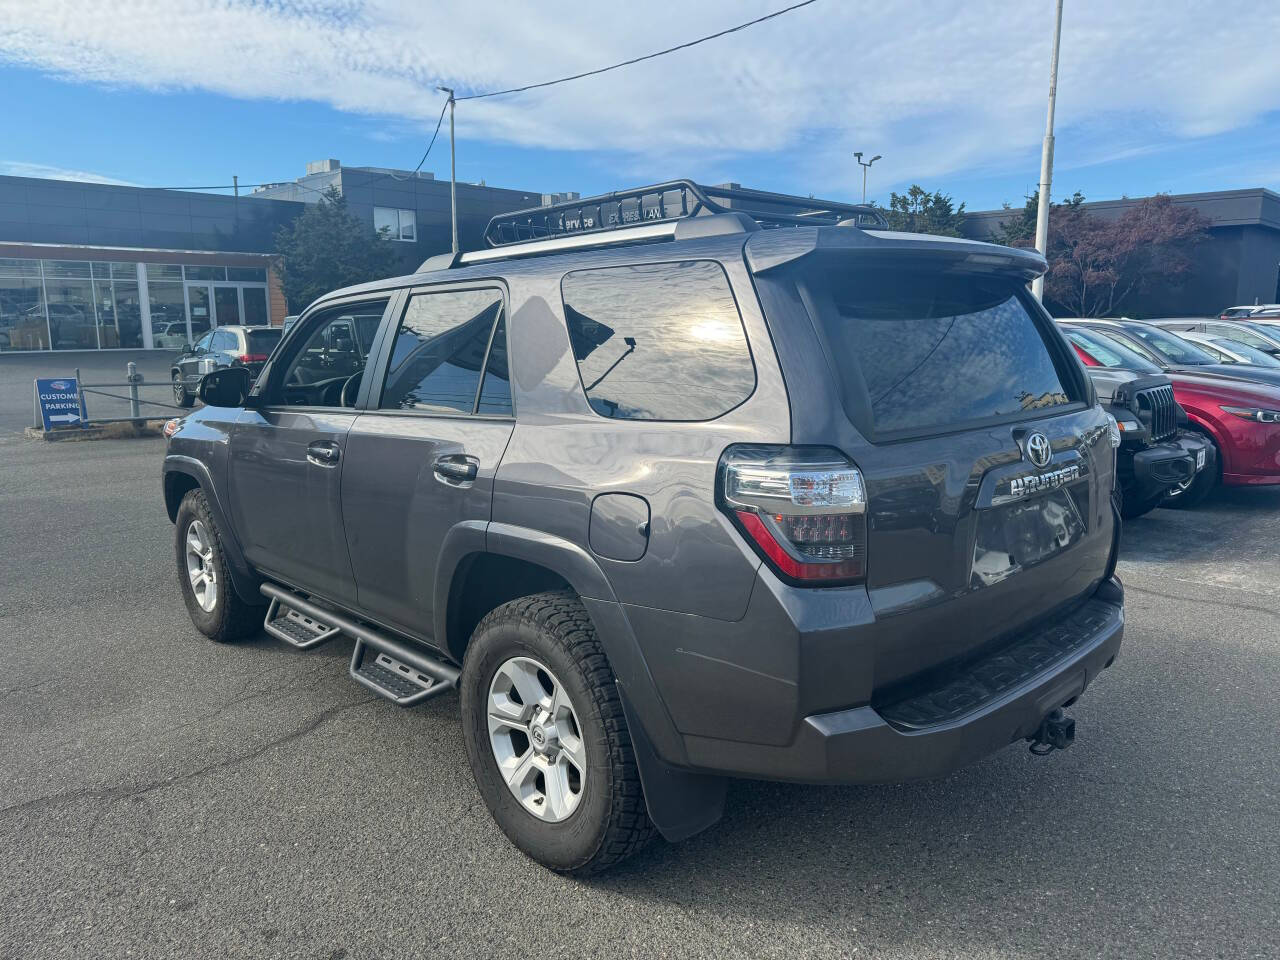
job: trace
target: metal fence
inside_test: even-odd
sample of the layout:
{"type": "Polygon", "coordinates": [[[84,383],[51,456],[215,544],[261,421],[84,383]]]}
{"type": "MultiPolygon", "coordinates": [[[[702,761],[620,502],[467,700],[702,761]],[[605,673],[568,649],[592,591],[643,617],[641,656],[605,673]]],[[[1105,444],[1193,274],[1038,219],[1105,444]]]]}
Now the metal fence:
{"type": "MultiPolygon", "coordinates": [[[[122,407],[128,403],[129,416],[96,417],[86,416],[76,423],[53,428],[70,430],[114,423],[142,423],[174,414],[166,411],[186,412],[186,409],[173,402],[172,383],[146,383],[143,375],[138,372],[136,362],[127,363],[126,378],[122,381],[83,383],[80,379],[80,368],[75,369],[79,408],[88,413],[85,397],[89,395],[119,401],[111,406],[122,407]],[[163,390],[166,400],[150,399],[143,395],[144,390],[163,390]]],[[[39,395],[33,384],[34,426],[39,429],[43,424],[39,395]]]]}

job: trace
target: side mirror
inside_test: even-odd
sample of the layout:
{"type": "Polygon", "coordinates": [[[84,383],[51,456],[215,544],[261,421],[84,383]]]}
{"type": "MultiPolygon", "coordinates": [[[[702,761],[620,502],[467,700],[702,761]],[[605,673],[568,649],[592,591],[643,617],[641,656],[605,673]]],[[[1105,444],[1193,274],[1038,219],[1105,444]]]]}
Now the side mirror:
{"type": "Polygon", "coordinates": [[[198,393],[199,398],[206,406],[229,408],[246,406],[252,384],[252,377],[249,370],[243,367],[230,367],[206,374],[201,380],[198,393]]]}

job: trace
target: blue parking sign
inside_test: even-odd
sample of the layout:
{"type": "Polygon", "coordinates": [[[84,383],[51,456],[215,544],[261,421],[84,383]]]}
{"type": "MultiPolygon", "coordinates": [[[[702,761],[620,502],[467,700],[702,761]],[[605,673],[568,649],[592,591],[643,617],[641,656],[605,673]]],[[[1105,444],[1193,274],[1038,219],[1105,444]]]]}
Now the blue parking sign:
{"type": "Polygon", "coordinates": [[[82,426],[87,414],[79,390],[77,377],[61,378],[35,379],[35,388],[43,424],[43,428],[47,431],[59,427],[82,426]]]}

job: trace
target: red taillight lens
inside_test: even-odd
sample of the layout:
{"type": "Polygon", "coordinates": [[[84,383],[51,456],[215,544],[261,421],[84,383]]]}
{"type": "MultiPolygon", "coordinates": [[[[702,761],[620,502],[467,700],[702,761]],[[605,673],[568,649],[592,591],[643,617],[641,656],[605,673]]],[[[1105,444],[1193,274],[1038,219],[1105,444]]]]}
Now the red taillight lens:
{"type": "Polygon", "coordinates": [[[850,583],[866,576],[866,494],[861,472],[838,451],[828,448],[739,445],[729,448],[720,461],[719,494],[721,502],[761,554],[782,575],[797,582],[850,583]]]}
{"type": "Polygon", "coordinates": [[[268,355],[264,354],[242,354],[237,357],[240,363],[264,362],[268,359],[268,355]]]}

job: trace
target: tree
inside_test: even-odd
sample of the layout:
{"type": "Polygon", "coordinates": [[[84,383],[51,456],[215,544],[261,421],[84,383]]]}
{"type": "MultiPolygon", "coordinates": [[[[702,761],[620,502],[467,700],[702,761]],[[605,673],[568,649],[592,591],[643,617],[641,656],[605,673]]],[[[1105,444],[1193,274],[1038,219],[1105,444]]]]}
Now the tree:
{"type": "MultiPolygon", "coordinates": [[[[1034,249],[1036,233],[1039,193],[1037,188],[1031,195],[1026,196],[1024,206],[1018,214],[1002,222],[997,229],[988,239],[992,242],[1027,249],[1034,249]]],[[[1062,204],[1056,207],[1075,208],[1085,201],[1083,195],[1078,191],[1062,204]]],[[[1006,202],[1002,207],[1008,211],[1014,209],[1006,202]]],[[[1052,212],[1055,205],[1051,205],[1052,212]]]]}
{"type": "Polygon", "coordinates": [[[332,185],[317,204],[309,204],[306,209],[292,224],[280,228],[275,237],[275,249],[281,258],[280,271],[284,294],[292,310],[299,311],[318,297],[337,288],[387,277],[396,273],[398,259],[392,245],[386,241],[385,232],[375,233],[348,210],[346,200],[332,185]]]}
{"type": "Polygon", "coordinates": [[[1206,219],[1193,208],[1176,206],[1166,193],[1142,199],[1114,220],[1100,218],[1083,208],[1083,198],[1077,193],[1069,202],[1050,208],[1049,271],[1046,277],[1046,298],[1063,308],[1069,316],[1112,316],[1130,294],[1156,285],[1166,286],[1178,283],[1192,268],[1191,248],[1208,237],[1206,219]]]}
{"type": "Polygon", "coordinates": [[[951,196],[938,191],[931,193],[914,183],[903,196],[892,192],[888,209],[883,211],[891,229],[904,231],[957,237],[961,236],[960,228],[965,219],[965,204],[961,203],[956,207],[951,196]]]}

